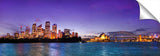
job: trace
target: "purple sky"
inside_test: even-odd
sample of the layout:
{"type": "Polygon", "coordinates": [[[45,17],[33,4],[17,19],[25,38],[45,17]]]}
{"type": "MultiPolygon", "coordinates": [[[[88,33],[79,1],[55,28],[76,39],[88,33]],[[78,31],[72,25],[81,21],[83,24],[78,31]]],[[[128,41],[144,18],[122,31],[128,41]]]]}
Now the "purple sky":
{"type": "Polygon", "coordinates": [[[31,29],[31,25],[36,21],[39,26],[41,23],[44,29],[45,21],[50,21],[52,26],[53,23],[56,23],[58,25],[58,29],[64,30],[62,29],[68,28],[72,30],[72,31],[79,32],[79,33],[81,36],[86,35],[95,35],[96,33],[103,32],[122,31],[134,31],[139,30],[137,31],[152,32],[160,32],[160,25],[157,21],[151,20],[139,20],[139,7],[136,1],[137,0],[0,0],[0,35],[6,34],[7,32],[12,33],[19,30],[19,26],[22,25],[23,25],[25,29],[25,26],[29,25],[31,29]]]}

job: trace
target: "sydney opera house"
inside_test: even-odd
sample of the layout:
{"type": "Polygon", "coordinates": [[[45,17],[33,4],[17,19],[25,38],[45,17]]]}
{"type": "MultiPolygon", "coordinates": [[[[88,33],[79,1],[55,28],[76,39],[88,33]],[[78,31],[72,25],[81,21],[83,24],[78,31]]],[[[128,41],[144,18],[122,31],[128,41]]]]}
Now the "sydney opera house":
{"type": "Polygon", "coordinates": [[[86,42],[149,42],[156,41],[160,42],[160,36],[155,34],[153,35],[147,35],[149,36],[145,35],[137,35],[131,32],[125,31],[119,31],[117,32],[109,32],[109,34],[107,35],[104,33],[100,34],[100,36],[99,37],[95,36],[96,37],[92,38],[86,42]]]}

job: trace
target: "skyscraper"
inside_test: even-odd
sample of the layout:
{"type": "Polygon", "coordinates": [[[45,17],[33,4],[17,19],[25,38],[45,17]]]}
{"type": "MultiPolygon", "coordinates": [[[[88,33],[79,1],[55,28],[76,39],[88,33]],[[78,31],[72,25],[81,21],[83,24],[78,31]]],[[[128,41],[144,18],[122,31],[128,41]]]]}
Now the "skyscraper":
{"type": "Polygon", "coordinates": [[[39,37],[43,36],[43,33],[42,24],[38,26],[37,29],[37,37],[39,37]]]}
{"type": "Polygon", "coordinates": [[[23,32],[22,30],[19,38],[20,39],[25,37],[25,35],[24,30],[23,32]]]}
{"type": "Polygon", "coordinates": [[[26,26],[25,35],[26,38],[29,38],[31,36],[29,34],[30,30],[29,26],[26,26]]]}
{"type": "Polygon", "coordinates": [[[49,39],[50,35],[50,22],[48,21],[46,21],[45,26],[45,37],[48,37],[49,39]]]}
{"type": "Polygon", "coordinates": [[[56,39],[57,39],[57,24],[53,24],[52,27],[52,34],[54,32],[53,36],[54,34],[56,39]]]}
{"type": "Polygon", "coordinates": [[[75,36],[76,37],[78,37],[78,33],[76,31],[75,36]]]}
{"type": "Polygon", "coordinates": [[[70,29],[64,29],[65,38],[66,37],[70,37],[70,29]]]}
{"type": "Polygon", "coordinates": [[[51,39],[56,39],[56,33],[55,32],[51,32],[51,39]]]}
{"type": "Polygon", "coordinates": [[[37,30],[36,25],[36,24],[35,22],[32,26],[32,36],[35,37],[36,35],[36,30],[37,32],[36,28],[37,30]]]}
{"type": "Polygon", "coordinates": [[[26,28],[25,32],[28,34],[29,34],[30,30],[29,26],[26,26],[26,28]]]}
{"type": "Polygon", "coordinates": [[[61,38],[62,38],[62,34],[61,30],[58,30],[58,37],[61,38]]]}
{"type": "Polygon", "coordinates": [[[61,30],[58,30],[58,38],[62,38],[63,34],[62,34],[61,30]]]}
{"type": "Polygon", "coordinates": [[[72,37],[75,37],[75,35],[73,31],[72,33],[72,37]]]}
{"type": "Polygon", "coordinates": [[[18,32],[14,33],[15,40],[16,39],[19,37],[19,32],[18,32]]]}
{"type": "Polygon", "coordinates": [[[36,24],[35,22],[32,26],[32,33],[36,33],[36,24]]]}
{"type": "Polygon", "coordinates": [[[10,36],[10,33],[7,33],[6,39],[7,38],[11,37],[10,36]]]}
{"type": "Polygon", "coordinates": [[[57,32],[57,24],[53,24],[52,27],[52,32],[58,33],[57,32]]]}

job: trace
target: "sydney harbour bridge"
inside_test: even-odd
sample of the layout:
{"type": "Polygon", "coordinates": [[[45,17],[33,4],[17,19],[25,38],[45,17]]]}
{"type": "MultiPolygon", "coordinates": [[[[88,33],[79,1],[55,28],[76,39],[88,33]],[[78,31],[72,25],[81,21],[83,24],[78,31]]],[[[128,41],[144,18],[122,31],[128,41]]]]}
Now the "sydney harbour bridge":
{"type": "Polygon", "coordinates": [[[109,35],[111,40],[116,40],[114,41],[120,40],[124,40],[128,39],[132,40],[133,38],[133,40],[137,39],[137,37],[134,33],[125,31],[121,31],[117,32],[110,32],[109,35]]]}

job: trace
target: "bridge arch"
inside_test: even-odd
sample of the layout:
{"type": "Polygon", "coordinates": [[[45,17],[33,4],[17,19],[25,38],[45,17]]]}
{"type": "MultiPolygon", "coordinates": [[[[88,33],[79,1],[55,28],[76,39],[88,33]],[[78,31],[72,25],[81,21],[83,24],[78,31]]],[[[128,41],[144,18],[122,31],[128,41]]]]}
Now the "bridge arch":
{"type": "Polygon", "coordinates": [[[131,32],[123,31],[118,31],[120,32],[115,32],[108,35],[111,37],[136,37],[136,35],[131,32]]]}

